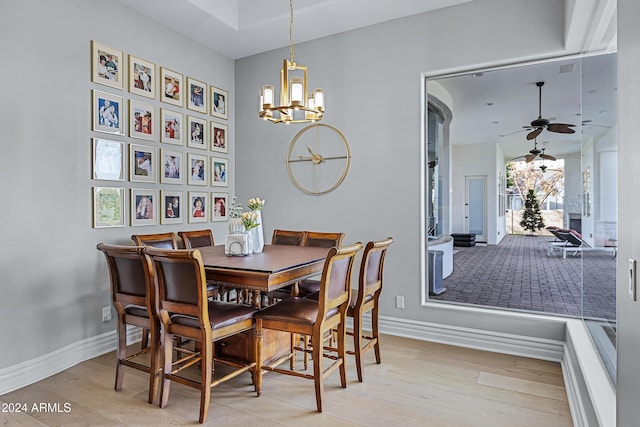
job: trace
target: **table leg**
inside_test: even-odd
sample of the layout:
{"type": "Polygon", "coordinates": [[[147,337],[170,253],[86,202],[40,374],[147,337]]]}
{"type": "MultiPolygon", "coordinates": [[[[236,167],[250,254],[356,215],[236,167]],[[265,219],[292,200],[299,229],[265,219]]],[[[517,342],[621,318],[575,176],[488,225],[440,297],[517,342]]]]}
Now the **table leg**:
{"type": "Polygon", "coordinates": [[[258,290],[252,290],[253,298],[253,306],[259,309],[261,308],[261,292],[258,290]]]}

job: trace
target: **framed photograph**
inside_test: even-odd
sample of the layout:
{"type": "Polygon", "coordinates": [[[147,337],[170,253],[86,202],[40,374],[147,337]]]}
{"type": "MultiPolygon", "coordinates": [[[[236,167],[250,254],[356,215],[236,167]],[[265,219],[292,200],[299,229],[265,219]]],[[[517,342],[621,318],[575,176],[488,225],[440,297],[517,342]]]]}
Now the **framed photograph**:
{"type": "Polygon", "coordinates": [[[161,149],[161,160],[162,164],[161,177],[160,179],[161,183],[174,184],[183,184],[183,153],[161,149]]]}
{"type": "Polygon", "coordinates": [[[100,180],[124,181],[124,161],[125,157],[124,148],[124,143],[120,141],[115,141],[98,138],[93,138],[93,179],[100,180]]]}
{"type": "Polygon", "coordinates": [[[150,140],[157,140],[155,129],[156,125],[155,108],[154,106],[142,103],[134,100],[130,100],[129,112],[130,118],[130,136],[136,138],[150,140]]]}
{"type": "Polygon", "coordinates": [[[229,217],[228,216],[227,209],[229,198],[229,193],[211,193],[211,198],[213,207],[212,214],[212,222],[227,221],[229,217]]]}
{"type": "Polygon", "coordinates": [[[161,135],[161,142],[176,145],[183,145],[183,114],[178,112],[173,111],[162,108],[161,111],[161,124],[162,128],[161,135]]]}
{"type": "Polygon", "coordinates": [[[158,197],[157,198],[158,190],[152,189],[131,189],[131,226],[148,225],[158,225],[157,213],[158,197]]]}
{"type": "Polygon", "coordinates": [[[201,82],[193,78],[187,77],[187,88],[189,97],[187,101],[187,108],[191,110],[206,114],[207,112],[207,105],[206,101],[207,87],[206,83],[201,82]]]}
{"type": "Polygon", "coordinates": [[[93,187],[93,228],[125,227],[124,200],[124,188],[100,187],[93,187]]]}
{"type": "Polygon", "coordinates": [[[190,147],[208,150],[207,135],[207,120],[202,119],[192,116],[187,115],[187,132],[189,133],[187,137],[187,145],[190,147]]]}
{"type": "Polygon", "coordinates": [[[228,159],[215,157],[211,156],[211,186],[217,186],[228,187],[228,159]]]}
{"type": "Polygon", "coordinates": [[[182,107],[184,104],[182,100],[183,96],[183,75],[162,67],[161,66],[160,73],[161,96],[160,97],[161,101],[177,106],[182,107]]]}
{"type": "Polygon", "coordinates": [[[161,190],[161,201],[162,205],[161,222],[163,224],[180,224],[184,222],[181,215],[182,197],[182,192],[178,191],[167,191],[161,190]]]}
{"type": "Polygon", "coordinates": [[[189,191],[189,223],[195,223],[208,222],[208,193],[204,192],[195,192],[189,191]]]}
{"type": "Polygon", "coordinates": [[[124,101],[122,97],[99,91],[93,89],[93,130],[96,131],[120,135],[124,135],[124,126],[123,117],[124,101]]]}
{"type": "Polygon", "coordinates": [[[155,99],[156,95],[156,66],[152,63],[136,57],[132,55],[129,55],[129,92],[146,97],[155,99]]]}
{"type": "Polygon", "coordinates": [[[212,86],[210,87],[211,111],[211,115],[223,119],[228,119],[228,92],[222,89],[212,86]]]}
{"type": "Polygon", "coordinates": [[[122,72],[123,55],[122,51],[111,48],[96,42],[92,40],[91,45],[92,56],[91,61],[92,67],[92,80],[93,82],[119,89],[123,89],[122,72]]]}
{"type": "Polygon", "coordinates": [[[228,134],[228,126],[223,124],[217,123],[212,121],[210,126],[211,130],[211,150],[215,152],[226,153],[228,154],[227,136],[228,134]]]}
{"type": "Polygon", "coordinates": [[[130,173],[129,177],[130,181],[147,182],[156,182],[156,180],[157,148],[141,145],[130,144],[130,157],[129,161],[130,165],[130,173]]]}
{"type": "Polygon", "coordinates": [[[200,185],[205,186],[208,184],[207,167],[207,156],[188,153],[188,174],[188,185],[200,185]]]}

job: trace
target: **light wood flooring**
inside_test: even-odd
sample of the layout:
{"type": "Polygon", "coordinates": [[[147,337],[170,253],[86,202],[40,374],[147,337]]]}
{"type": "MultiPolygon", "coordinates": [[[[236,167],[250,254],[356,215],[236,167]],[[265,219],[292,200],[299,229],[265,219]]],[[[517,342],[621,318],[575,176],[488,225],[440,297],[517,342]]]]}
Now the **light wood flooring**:
{"type": "MultiPolygon", "coordinates": [[[[324,413],[316,413],[313,381],[272,373],[264,374],[262,396],[257,398],[250,383],[250,374],[244,374],[213,389],[207,425],[224,426],[444,426],[572,426],[571,418],[560,365],[556,363],[480,351],[386,335],[382,337],[382,364],[377,365],[372,351],[365,355],[364,383],[357,382],[353,357],[348,355],[347,365],[349,381],[346,389],[341,389],[337,370],[325,381],[324,413]]],[[[42,381],[7,394],[0,396],[0,424],[11,426],[78,426],[99,425],[108,426],[179,425],[198,424],[199,391],[176,383],[172,383],[168,406],[163,409],[146,403],[148,374],[127,368],[122,392],[114,392],[115,356],[112,352],[77,365],[42,381]],[[6,412],[15,403],[27,405],[27,413],[6,412]],[[41,412],[33,411],[33,404],[48,404],[49,408],[41,412]]]]}

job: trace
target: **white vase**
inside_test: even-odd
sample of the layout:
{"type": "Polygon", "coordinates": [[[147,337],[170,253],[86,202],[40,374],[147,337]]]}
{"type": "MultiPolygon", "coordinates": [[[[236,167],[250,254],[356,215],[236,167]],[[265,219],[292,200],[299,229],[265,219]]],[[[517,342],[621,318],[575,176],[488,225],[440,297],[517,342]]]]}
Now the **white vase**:
{"type": "Polygon", "coordinates": [[[257,221],[259,225],[251,230],[250,229],[250,233],[252,237],[253,243],[253,253],[261,253],[263,249],[264,245],[264,237],[262,221],[261,212],[262,211],[258,210],[254,211],[257,215],[257,221]]]}
{"type": "Polygon", "coordinates": [[[229,234],[240,234],[245,232],[244,226],[240,218],[230,218],[229,221],[228,226],[229,230],[229,234]]]}
{"type": "Polygon", "coordinates": [[[254,253],[254,242],[253,237],[251,232],[248,232],[247,235],[247,254],[251,254],[254,253]]]}

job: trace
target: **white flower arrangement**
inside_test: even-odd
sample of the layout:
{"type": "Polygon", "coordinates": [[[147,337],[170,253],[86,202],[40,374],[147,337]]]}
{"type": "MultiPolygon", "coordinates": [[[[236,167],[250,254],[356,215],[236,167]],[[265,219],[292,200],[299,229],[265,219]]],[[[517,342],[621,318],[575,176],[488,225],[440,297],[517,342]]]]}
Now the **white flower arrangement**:
{"type": "Polygon", "coordinates": [[[252,212],[243,212],[240,217],[243,224],[246,230],[248,231],[260,225],[258,222],[258,216],[255,212],[251,211],[252,212]]]}
{"type": "Polygon", "coordinates": [[[261,199],[257,197],[255,198],[249,198],[247,207],[253,211],[260,211],[264,205],[265,201],[263,198],[261,201],[261,199]]]}
{"type": "Polygon", "coordinates": [[[233,196],[231,205],[229,213],[229,217],[232,218],[241,218],[242,213],[243,209],[242,205],[240,205],[237,201],[237,197],[233,196]]]}

